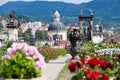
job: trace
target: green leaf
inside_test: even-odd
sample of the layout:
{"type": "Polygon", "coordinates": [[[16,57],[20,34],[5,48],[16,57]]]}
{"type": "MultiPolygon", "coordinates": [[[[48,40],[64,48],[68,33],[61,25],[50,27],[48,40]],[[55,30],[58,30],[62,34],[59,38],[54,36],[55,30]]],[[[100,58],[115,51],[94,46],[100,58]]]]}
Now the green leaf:
{"type": "Polygon", "coordinates": [[[78,77],[78,75],[77,77],[76,75],[72,77],[71,80],[79,80],[78,77]]]}
{"type": "Polygon", "coordinates": [[[83,72],[84,71],[81,71],[77,74],[78,80],[83,80],[83,75],[84,77],[83,72]]]}

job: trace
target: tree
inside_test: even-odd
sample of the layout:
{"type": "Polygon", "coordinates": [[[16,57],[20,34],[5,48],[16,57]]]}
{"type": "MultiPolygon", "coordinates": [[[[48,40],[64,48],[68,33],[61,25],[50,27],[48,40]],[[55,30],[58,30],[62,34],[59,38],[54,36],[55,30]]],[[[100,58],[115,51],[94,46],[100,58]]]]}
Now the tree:
{"type": "Polygon", "coordinates": [[[37,39],[40,40],[46,40],[47,38],[47,32],[45,31],[40,30],[36,30],[35,34],[37,39]]]}
{"type": "Polygon", "coordinates": [[[19,37],[23,37],[24,35],[24,33],[22,31],[18,30],[18,35],[19,37]]]}
{"type": "Polygon", "coordinates": [[[1,16],[3,20],[9,21],[9,15],[7,14],[2,14],[1,16]]]}
{"type": "Polygon", "coordinates": [[[27,34],[31,35],[31,29],[30,28],[26,30],[25,33],[29,33],[27,34]]]}
{"type": "Polygon", "coordinates": [[[18,21],[22,23],[29,22],[33,22],[35,20],[33,19],[32,18],[27,16],[21,15],[16,15],[18,16],[17,19],[18,21]]]}
{"type": "Polygon", "coordinates": [[[24,36],[26,41],[30,41],[31,29],[29,27],[29,29],[25,31],[24,36]]]}
{"type": "Polygon", "coordinates": [[[30,41],[30,35],[27,33],[25,33],[24,36],[26,41],[30,41]]]}
{"type": "Polygon", "coordinates": [[[0,29],[3,28],[3,25],[4,24],[0,23],[0,29]]]}

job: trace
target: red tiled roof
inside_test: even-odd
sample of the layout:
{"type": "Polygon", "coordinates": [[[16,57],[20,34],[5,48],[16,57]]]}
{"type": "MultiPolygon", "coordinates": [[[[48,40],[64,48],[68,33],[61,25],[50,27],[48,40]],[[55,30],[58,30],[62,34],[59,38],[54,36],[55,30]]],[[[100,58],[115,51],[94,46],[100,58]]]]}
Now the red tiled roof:
{"type": "Polygon", "coordinates": [[[5,27],[1,29],[5,31],[9,29],[5,27]]]}
{"type": "Polygon", "coordinates": [[[67,43],[67,41],[65,40],[61,40],[60,43],[62,45],[66,45],[67,43]]]}

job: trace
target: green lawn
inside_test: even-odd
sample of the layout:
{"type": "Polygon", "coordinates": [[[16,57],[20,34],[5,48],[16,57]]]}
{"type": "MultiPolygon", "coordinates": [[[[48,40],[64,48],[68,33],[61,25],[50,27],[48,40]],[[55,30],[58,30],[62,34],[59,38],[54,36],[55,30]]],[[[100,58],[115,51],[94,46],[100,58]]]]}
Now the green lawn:
{"type": "Polygon", "coordinates": [[[55,79],[58,80],[71,80],[71,77],[75,74],[70,73],[68,69],[68,64],[66,64],[58,75],[59,76],[55,79]]]}

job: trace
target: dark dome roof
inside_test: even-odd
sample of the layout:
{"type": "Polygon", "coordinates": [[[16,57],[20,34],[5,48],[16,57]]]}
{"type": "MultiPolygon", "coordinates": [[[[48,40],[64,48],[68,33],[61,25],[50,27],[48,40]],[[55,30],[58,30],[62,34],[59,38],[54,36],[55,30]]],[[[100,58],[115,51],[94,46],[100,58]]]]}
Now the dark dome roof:
{"type": "Polygon", "coordinates": [[[49,26],[48,31],[61,30],[65,30],[65,27],[63,23],[59,21],[56,21],[52,22],[49,26]]]}

